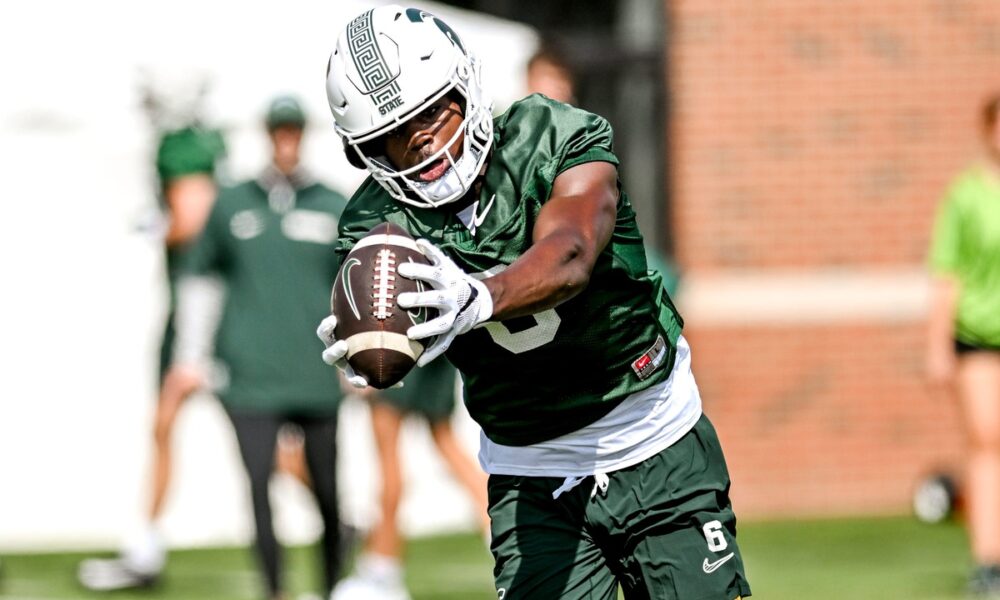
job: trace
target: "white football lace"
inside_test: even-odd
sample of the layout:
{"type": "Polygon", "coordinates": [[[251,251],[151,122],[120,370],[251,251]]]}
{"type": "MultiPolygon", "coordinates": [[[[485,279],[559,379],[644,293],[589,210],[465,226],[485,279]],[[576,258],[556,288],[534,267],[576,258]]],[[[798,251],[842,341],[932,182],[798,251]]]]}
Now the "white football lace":
{"type": "Polygon", "coordinates": [[[395,255],[391,250],[387,249],[380,250],[376,259],[376,268],[374,272],[373,315],[376,319],[384,320],[390,317],[393,304],[395,285],[395,255]]]}

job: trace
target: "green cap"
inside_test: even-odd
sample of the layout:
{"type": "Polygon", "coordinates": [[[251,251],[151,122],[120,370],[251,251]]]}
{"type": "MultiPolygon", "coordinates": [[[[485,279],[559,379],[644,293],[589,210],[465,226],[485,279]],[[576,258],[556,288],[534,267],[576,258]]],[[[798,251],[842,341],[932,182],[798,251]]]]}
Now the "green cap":
{"type": "Polygon", "coordinates": [[[299,127],[304,127],[306,122],[305,114],[298,100],[294,97],[285,95],[277,97],[270,102],[267,112],[265,121],[267,129],[271,130],[281,126],[285,126],[289,125],[299,127]]]}

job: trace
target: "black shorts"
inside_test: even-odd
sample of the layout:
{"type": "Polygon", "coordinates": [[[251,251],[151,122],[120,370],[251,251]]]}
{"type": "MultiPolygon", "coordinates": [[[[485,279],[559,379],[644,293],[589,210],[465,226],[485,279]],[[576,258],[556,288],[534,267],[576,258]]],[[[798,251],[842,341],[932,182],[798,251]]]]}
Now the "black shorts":
{"type": "Polygon", "coordinates": [[[1000,353],[1000,347],[978,344],[974,344],[955,339],[955,348],[956,354],[962,355],[974,352],[995,352],[1000,353]]]}

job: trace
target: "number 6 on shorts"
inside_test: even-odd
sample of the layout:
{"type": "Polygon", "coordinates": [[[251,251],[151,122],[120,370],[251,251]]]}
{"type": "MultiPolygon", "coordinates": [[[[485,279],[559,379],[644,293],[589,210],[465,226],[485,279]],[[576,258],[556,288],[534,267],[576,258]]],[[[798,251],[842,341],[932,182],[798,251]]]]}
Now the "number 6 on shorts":
{"type": "Polygon", "coordinates": [[[708,549],[713,552],[719,552],[725,550],[728,544],[724,536],[722,523],[716,519],[707,523],[703,527],[703,531],[708,545],[708,549]]]}

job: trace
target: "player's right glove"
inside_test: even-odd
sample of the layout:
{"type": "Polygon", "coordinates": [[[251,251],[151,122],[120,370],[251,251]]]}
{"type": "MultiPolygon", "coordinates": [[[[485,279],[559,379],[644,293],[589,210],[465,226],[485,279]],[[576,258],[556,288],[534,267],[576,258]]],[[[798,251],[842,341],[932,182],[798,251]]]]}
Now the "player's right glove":
{"type": "Polygon", "coordinates": [[[399,265],[396,271],[402,276],[424,281],[434,289],[423,292],[402,292],[397,299],[398,306],[405,308],[426,307],[436,308],[439,312],[438,317],[408,328],[408,338],[416,340],[437,336],[423,352],[417,362],[417,366],[423,367],[446,351],[456,336],[467,332],[489,319],[493,313],[493,300],[485,284],[464,272],[458,265],[441,250],[426,239],[417,239],[416,245],[432,264],[428,265],[406,262],[399,265]]]}
{"type": "Polygon", "coordinates": [[[336,339],[334,333],[337,323],[336,316],[330,315],[321,322],[317,330],[317,335],[326,347],[322,354],[322,358],[328,365],[335,366],[341,370],[350,384],[357,388],[363,388],[368,386],[368,381],[362,376],[356,373],[347,360],[348,345],[346,341],[336,339]]]}

